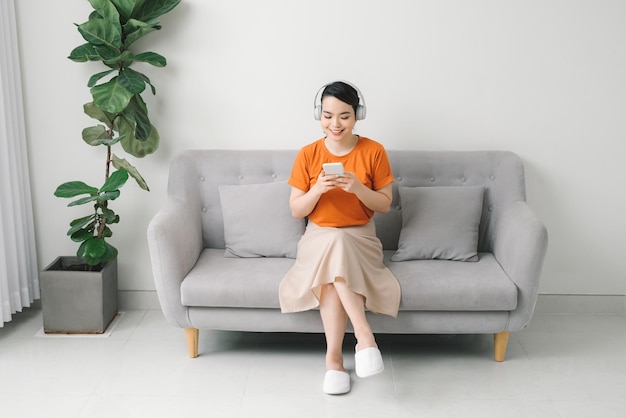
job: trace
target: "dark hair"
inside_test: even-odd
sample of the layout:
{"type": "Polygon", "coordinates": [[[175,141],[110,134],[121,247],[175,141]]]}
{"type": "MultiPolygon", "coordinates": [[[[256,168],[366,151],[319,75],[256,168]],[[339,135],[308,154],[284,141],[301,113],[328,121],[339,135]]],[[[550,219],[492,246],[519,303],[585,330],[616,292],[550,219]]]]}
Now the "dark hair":
{"type": "Polygon", "coordinates": [[[356,89],[350,85],[344,82],[336,81],[326,86],[323,91],[321,97],[321,102],[327,96],[332,96],[353,107],[356,116],[357,108],[360,102],[358,93],[356,89]]]}

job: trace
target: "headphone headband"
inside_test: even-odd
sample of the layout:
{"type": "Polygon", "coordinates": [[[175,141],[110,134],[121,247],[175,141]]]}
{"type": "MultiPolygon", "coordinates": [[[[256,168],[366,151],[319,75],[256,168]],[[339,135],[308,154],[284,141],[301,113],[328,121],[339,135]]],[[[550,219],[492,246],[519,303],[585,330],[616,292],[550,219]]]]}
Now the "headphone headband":
{"type": "Polygon", "coordinates": [[[351,83],[343,80],[338,80],[326,84],[321,87],[318,91],[315,96],[314,103],[314,117],[317,121],[321,119],[322,111],[322,94],[325,88],[334,83],[339,81],[348,85],[356,90],[359,101],[359,103],[357,106],[355,115],[357,120],[365,119],[366,113],[366,107],[363,95],[357,87],[351,83]]]}

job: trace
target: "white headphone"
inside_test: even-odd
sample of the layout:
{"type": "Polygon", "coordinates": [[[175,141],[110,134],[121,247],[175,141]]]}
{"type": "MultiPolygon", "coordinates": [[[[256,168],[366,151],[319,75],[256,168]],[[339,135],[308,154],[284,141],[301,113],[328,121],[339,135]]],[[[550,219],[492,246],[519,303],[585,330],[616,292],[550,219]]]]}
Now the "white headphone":
{"type": "MultiPolygon", "coordinates": [[[[359,103],[357,106],[355,115],[357,120],[365,119],[366,115],[366,107],[365,102],[363,96],[358,88],[354,85],[346,81],[338,80],[350,86],[356,90],[359,99],[359,103]]],[[[326,84],[319,89],[315,97],[314,102],[314,118],[317,120],[321,120],[322,110],[322,93],[325,88],[335,82],[331,82],[326,84]]]]}

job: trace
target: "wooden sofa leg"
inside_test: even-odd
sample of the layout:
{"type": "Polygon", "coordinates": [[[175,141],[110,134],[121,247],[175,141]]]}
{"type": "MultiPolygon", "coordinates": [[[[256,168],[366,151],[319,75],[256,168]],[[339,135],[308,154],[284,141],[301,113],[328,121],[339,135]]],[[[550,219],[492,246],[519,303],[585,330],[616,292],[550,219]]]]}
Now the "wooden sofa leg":
{"type": "Polygon", "coordinates": [[[501,332],[494,334],[494,353],[495,361],[500,362],[504,361],[508,343],[510,333],[506,331],[501,332]]]}
{"type": "Polygon", "coordinates": [[[184,328],[186,339],[189,357],[194,358],[198,357],[198,347],[199,329],[195,328],[184,328]]]}

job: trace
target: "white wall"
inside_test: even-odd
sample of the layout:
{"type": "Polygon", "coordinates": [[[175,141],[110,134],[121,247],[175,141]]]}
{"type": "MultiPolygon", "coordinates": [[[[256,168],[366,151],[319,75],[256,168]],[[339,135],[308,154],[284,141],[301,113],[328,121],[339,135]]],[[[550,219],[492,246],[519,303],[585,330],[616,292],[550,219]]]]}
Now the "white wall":
{"type": "MultiPolygon", "coordinates": [[[[122,216],[121,226],[115,226],[113,243],[120,249],[121,290],[153,290],[145,233],[149,219],[164,202],[168,165],[173,155],[186,148],[295,149],[319,137],[322,130],[312,118],[313,95],[323,83],[337,79],[349,79],[362,89],[368,106],[368,118],[357,125],[358,132],[383,142],[390,149],[434,149],[451,150],[500,149],[516,151],[526,163],[529,202],[549,229],[551,241],[541,287],[541,293],[626,295],[626,272],[623,266],[626,206],[624,160],[626,153],[626,24],[626,2],[618,0],[483,0],[295,1],[291,0],[233,1],[184,0],[178,8],[161,19],[164,29],[144,40],[140,47],[157,51],[169,59],[165,69],[143,68],[158,88],[158,97],[149,100],[151,117],[161,132],[162,146],[156,154],[135,162],[152,188],[150,194],[129,183],[115,207],[122,216]]],[[[68,221],[81,212],[65,209],[66,202],[52,196],[57,184],[79,178],[99,185],[105,156],[81,142],[80,131],[92,121],[82,114],[82,104],[90,100],[86,81],[97,68],[65,59],[73,47],[83,42],[72,23],[83,23],[90,9],[87,1],[59,1],[19,0],[17,6],[29,147],[40,264],[42,268],[57,255],[75,253],[75,246],[65,236],[68,221]]]]}

